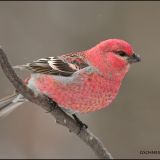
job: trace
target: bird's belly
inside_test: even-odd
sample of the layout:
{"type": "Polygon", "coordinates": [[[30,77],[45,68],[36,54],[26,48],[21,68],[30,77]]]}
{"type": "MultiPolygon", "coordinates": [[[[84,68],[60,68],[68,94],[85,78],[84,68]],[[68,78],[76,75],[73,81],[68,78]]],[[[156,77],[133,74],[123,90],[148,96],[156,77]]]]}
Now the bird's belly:
{"type": "Polygon", "coordinates": [[[74,82],[64,84],[56,80],[51,76],[43,76],[43,75],[38,77],[35,82],[36,86],[40,92],[46,94],[51,98],[58,103],[58,105],[62,106],[66,109],[72,110],[76,112],[89,112],[101,109],[108,106],[113,100],[115,97],[118,91],[120,85],[116,85],[112,82],[107,80],[100,76],[96,74],[91,74],[93,75],[85,75],[83,78],[82,76],[80,81],[72,81],[74,82]]]}

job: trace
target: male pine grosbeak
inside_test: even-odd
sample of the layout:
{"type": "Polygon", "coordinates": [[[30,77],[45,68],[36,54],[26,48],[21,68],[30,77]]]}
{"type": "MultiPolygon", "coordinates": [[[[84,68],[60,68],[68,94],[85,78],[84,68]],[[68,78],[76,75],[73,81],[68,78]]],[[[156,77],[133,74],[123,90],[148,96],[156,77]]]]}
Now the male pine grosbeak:
{"type": "MultiPolygon", "coordinates": [[[[140,57],[135,54],[133,50],[131,45],[125,41],[118,39],[110,39],[101,42],[92,48],[84,51],[73,53],[66,54],[61,56],[55,57],[42,58],[32,62],[25,65],[15,66],[14,68],[26,69],[31,70],[32,74],[25,81],[28,87],[32,89],[36,93],[45,94],[59,105],[62,109],[71,113],[75,113],[78,112],[83,113],[95,111],[106,107],[113,101],[117,94],[119,90],[122,81],[128,71],[129,67],[131,63],[140,61],[140,57]]],[[[0,101],[0,117],[6,115],[12,111],[27,100],[21,95],[16,93],[11,96],[0,101]]]]}

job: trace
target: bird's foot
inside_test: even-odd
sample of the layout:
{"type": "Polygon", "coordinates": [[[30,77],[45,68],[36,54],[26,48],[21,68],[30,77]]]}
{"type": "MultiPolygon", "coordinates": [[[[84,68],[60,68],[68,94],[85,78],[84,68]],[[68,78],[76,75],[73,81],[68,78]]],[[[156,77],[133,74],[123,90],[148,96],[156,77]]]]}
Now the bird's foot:
{"type": "Polygon", "coordinates": [[[88,125],[87,125],[80,120],[75,114],[72,114],[73,117],[77,123],[80,127],[80,130],[78,134],[80,133],[82,129],[87,129],[88,127],[88,125]]]}
{"type": "Polygon", "coordinates": [[[57,103],[51,99],[51,98],[47,96],[48,102],[50,104],[50,108],[49,111],[45,112],[47,113],[50,113],[51,112],[57,107],[57,103]]]}

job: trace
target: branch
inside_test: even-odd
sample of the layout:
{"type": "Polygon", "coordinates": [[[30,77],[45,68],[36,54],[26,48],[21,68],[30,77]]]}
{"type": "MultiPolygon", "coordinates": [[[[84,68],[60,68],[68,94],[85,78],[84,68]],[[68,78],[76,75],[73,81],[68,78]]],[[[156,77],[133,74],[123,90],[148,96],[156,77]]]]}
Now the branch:
{"type": "MultiPolygon", "coordinates": [[[[54,116],[56,120],[57,123],[66,127],[72,132],[74,133],[89,146],[94,151],[98,158],[105,159],[112,159],[112,156],[104,146],[101,141],[88,130],[83,128],[82,127],[81,131],[79,125],[77,125],[76,121],[68,115],[63,111],[62,111],[60,107],[57,106],[50,112],[52,116],[54,116]]],[[[0,48],[0,63],[3,71],[7,77],[19,93],[21,94],[27,99],[33,103],[34,103],[40,106],[47,111],[50,111],[54,104],[48,103],[48,98],[44,95],[35,95],[31,89],[29,89],[17,75],[9,63],[6,55],[2,48],[0,48]]]]}

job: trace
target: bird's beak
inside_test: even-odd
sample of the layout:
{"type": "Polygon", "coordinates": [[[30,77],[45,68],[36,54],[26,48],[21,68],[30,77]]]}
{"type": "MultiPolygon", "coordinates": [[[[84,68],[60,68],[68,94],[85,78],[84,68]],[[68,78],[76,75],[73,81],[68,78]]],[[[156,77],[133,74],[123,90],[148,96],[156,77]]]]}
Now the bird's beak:
{"type": "Polygon", "coordinates": [[[131,56],[127,59],[129,63],[134,63],[142,61],[141,60],[140,56],[135,54],[135,53],[131,55],[133,56],[131,56]]]}

